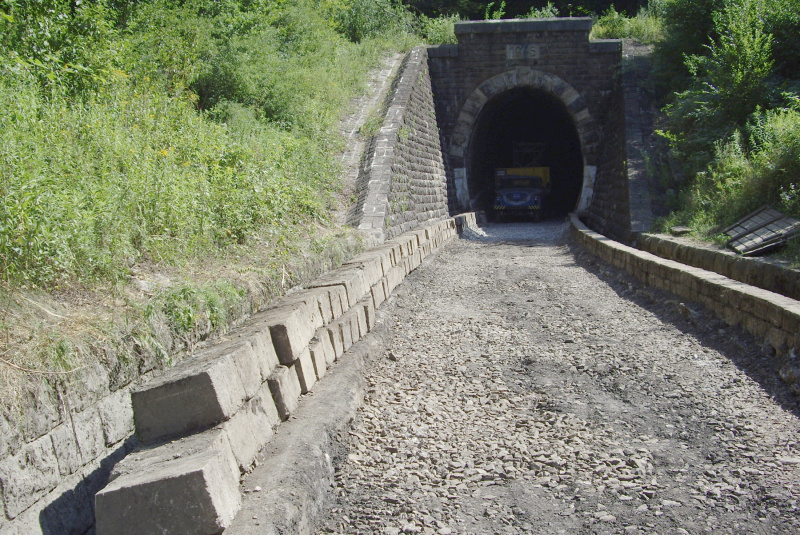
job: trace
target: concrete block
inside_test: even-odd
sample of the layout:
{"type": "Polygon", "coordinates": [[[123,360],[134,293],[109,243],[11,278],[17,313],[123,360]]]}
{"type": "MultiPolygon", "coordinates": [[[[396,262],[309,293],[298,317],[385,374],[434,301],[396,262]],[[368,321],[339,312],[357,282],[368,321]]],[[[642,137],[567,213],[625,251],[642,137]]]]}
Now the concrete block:
{"type": "Polygon", "coordinates": [[[337,360],[344,352],[342,332],[340,323],[337,322],[326,328],[332,348],[333,348],[335,357],[337,360]]]}
{"type": "Polygon", "coordinates": [[[99,401],[97,407],[102,424],[105,445],[108,447],[118,443],[126,438],[133,432],[134,428],[133,410],[131,403],[131,395],[130,390],[126,388],[118,391],[107,396],[99,401]]]}
{"type": "Polygon", "coordinates": [[[376,308],[372,300],[368,298],[362,302],[365,318],[366,332],[370,332],[375,325],[376,319],[376,308]]]}
{"type": "Polygon", "coordinates": [[[141,442],[148,443],[171,436],[180,436],[195,431],[205,429],[228,419],[237,411],[247,397],[237,365],[229,354],[218,356],[213,353],[205,353],[203,358],[191,359],[168,371],[155,381],[132,393],[132,402],[136,432],[141,442]]]}
{"type": "Polygon", "coordinates": [[[386,278],[388,286],[387,296],[391,294],[397,286],[399,286],[403,281],[406,275],[406,272],[404,266],[400,264],[391,269],[389,273],[386,278]]]}
{"type": "Polygon", "coordinates": [[[315,338],[322,344],[322,351],[328,367],[330,367],[335,361],[337,357],[328,329],[322,329],[316,334],[315,338]]]}
{"type": "Polygon", "coordinates": [[[327,292],[322,291],[318,288],[312,288],[298,291],[284,297],[281,301],[281,306],[301,303],[306,306],[312,326],[314,331],[326,324],[325,315],[330,316],[330,301],[327,292]],[[326,314],[323,314],[323,310],[326,310],[326,314]]]}
{"type": "Polygon", "coordinates": [[[369,330],[370,330],[368,326],[365,308],[364,309],[364,304],[369,300],[362,300],[359,306],[355,307],[356,322],[358,330],[357,338],[355,335],[354,338],[354,342],[359,340],[368,334],[369,330]]]}
{"type": "Polygon", "coordinates": [[[261,377],[261,383],[265,382],[275,367],[279,364],[279,360],[275,351],[265,313],[259,313],[250,319],[246,325],[231,332],[226,337],[232,341],[247,341],[252,345],[253,354],[258,366],[261,377]]]}
{"type": "Polygon", "coordinates": [[[294,364],[294,368],[298,376],[301,388],[301,393],[304,394],[308,393],[313,387],[317,380],[317,377],[313,361],[308,348],[305,349],[294,364]]]}
{"type": "Polygon", "coordinates": [[[257,423],[257,432],[260,433],[268,428],[273,429],[281,422],[281,418],[274,400],[269,384],[265,382],[257,395],[247,403],[243,409],[252,412],[257,423]]]}
{"type": "Polygon", "coordinates": [[[364,275],[365,281],[370,287],[376,283],[383,275],[383,265],[380,252],[369,251],[356,256],[343,265],[348,266],[362,270],[364,275]]]}
{"type": "MultiPolygon", "coordinates": [[[[387,241],[389,242],[384,243],[382,247],[388,248],[390,251],[391,268],[398,264],[402,256],[401,245],[397,242],[387,241]]],[[[387,270],[384,275],[389,271],[387,270]]]]}
{"type": "Polygon", "coordinates": [[[343,267],[326,274],[309,284],[310,288],[333,286],[344,286],[347,294],[347,299],[348,307],[355,306],[356,303],[361,300],[370,288],[366,281],[363,270],[353,267],[343,267]]]}
{"type": "Polygon", "coordinates": [[[375,308],[379,307],[385,301],[387,297],[385,291],[386,290],[385,283],[385,279],[381,279],[379,282],[372,286],[371,290],[371,294],[373,305],[375,308]]]}
{"type": "Polygon", "coordinates": [[[268,384],[265,383],[257,395],[249,401],[229,420],[222,425],[222,429],[227,433],[233,454],[242,473],[249,470],[261,449],[267,444],[274,434],[274,429],[281,421],[268,384]]]}
{"type": "Polygon", "coordinates": [[[323,321],[323,325],[329,324],[334,318],[331,297],[331,287],[325,287],[314,290],[314,292],[317,297],[317,301],[323,321]]]}
{"type": "Polygon", "coordinates": [[[415,246],[415,250],[422,246],[427,240],[425,229],[420,229],[414,231],[410,233],[412,237],[416,237],[415,246]]]}
{"type": "Polygon", "coordinates": [[[421,265],[423,258],[421,246],[415,252],[412,256],[412,269],[416,269],[421,265]]]}
{"type": "Polygon", "coordinates": [[[111,482],[95,496],[96,534],[101,535],[188,533],[210,535],[221,533],[232,521],[241,504],[239,489],[239,471],[226,433],[221,430],[211,430],[195,436],[151,449],[131,454],[115,467],[111,482]]]}
{"type": "Polygon", "coordinates": [[[414,267],[412,265],[412,256],[410,255],[405,257],[404,257],[402,262],[404,278],[413,271],[414,267]]]}
{"type": "Polygon", "coordinates": [[[318,380],[323,378],[327,371],[328,364],[324,347],[322,341],[316,338],[312,340],[309,350],[310,356],[313,364],[314,370],[318,380]]]}
{"type": "Polygon", "coordinates": [[[52,430],[49,435],[52,441],[53,450],[57,459],[60,476],[64,477],[76,472],[83,466],[83,458],[76,437],[76,433],[69,418],[66,423],[63,423],[52,430]]]}
{"type": "Polygon", "coordinates": [[[378,247],[372,250],[379,256],[381,262],[382,276],[384,276],[393,265],[393,259],[394,253],[393,248],[385,246],[378,247]]]}
{"type": "Polygon", "coordinates": [[[106,451],[102,423],[96,407],[85,410],[72,416],[72,421],[74,425],[74,430],[78,441],[78,445],[82,455],[83,463],[87,463],[92,460],[100,456],[106,451]]]}
{"type": "Polygon", "coordinates": [[[276,353],[281,364],[288,365],[294,362],[302,351],[306,348],[316,329],[323,325],[317,325],[314,312],[310,306],[301,301],[268,311],[268,317],[267,321],[276,353]]]}
{"type": "Polygon", "coordinates": [[[28,444],[18,454],[6,458],[0,461],[0,482],[7,518],[13,519],[43,496],[57,485],[59,480],[59,467],[50,435],[46,435],[28,444]]]}
{"type": "Polygon", "coordinates": [[[346,290],[343,286],[335,285],[337,286],[330,286],[325,288],[328,290],[331,304],[332,316],[332,320],[339,318],[349,307],[346,290]]]}
{"type": "MultiPolygon", "coordinates": [[[[315,336],[310,347],[311,353],[316,365],[317,361],[317,357],[321,357],[326,364],[326,368],[331,366],[338,357],[330,335],[331,331],[329,326],[318,331],[315,336]]],[[[322,377],[319,373],[319,368],[318,371],[318,380],[322,377]]]]}
{"type": "Polygon", "coordinates": [[[337,322],[338,327],[339,326],[341,334],[343,351],[348,351],[354,342],[352,326],[354,317],[353,310],[346,312],[337,322]]]}
{"type": "Polygon", "coordinates": [[[245,399],[250,399],[257,393],[262,383],[261,376],[261,365],[257,360],[252,345],[249,340],[238,340],[220,344],[219,346],[212,348],[213,352],[223,357],[228,357],[232,359],[235,364],[245,391],[245,399]]]}
{"type": "Polygon", "coordinates": [[[384,245],[392,247],[395,253],[394,264],[395,266],[400,264],[403,258],[408,255],[407,246],[408,242],[401,237],[397,237],[390,240],[386,241],[384,245]]]}
{"type": "Polygon", "coordinates": [[[268,380],[268,384],[276,407],[281,420],[285,420],[296,410],[301,392],[301,388],[298,376],[293,366],[278,365],[273,372],[268,380]]]}
{"type": "Polygon", "coordinates": [[[239,471],[243,473],[247,472],[251,466],[261,447],[258,443],[252,428],[253,424],[251,420],[253,415],[243,408],[229,420],[223,423],[220,427],[227,435],[230,443],[231,449],[239,471]]]}

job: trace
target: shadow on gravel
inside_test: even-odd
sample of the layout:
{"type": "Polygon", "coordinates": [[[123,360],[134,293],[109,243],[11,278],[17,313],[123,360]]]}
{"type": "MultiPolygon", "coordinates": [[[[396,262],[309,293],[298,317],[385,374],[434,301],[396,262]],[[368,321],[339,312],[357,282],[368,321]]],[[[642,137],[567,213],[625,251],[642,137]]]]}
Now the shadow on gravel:
{"type": "Polygon", "coordinates": [[[621,297],[651,312],[661,320],[674,326],[682,332],[695,338],[703,345],[717,351],[753,380],[777,403],[785,410],[800,418],[800,401],[781,380],[778,373],[781,364],[780,359],[773,356],[773,351],[740,327],[732,327],[726,324],[700,303],[683,300],[675,295],[643,284],[629,274],[598,259],[570,240],[568,246],[578,265],[604,282],[621,297]]]}

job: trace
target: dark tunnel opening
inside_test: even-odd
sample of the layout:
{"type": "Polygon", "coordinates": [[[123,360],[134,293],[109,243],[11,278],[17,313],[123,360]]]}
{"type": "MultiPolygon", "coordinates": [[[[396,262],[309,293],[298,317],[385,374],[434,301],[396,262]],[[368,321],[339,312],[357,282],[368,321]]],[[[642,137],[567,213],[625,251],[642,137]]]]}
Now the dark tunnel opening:
{"type": "MultiPolygon", "coordinates": [[[[468,176],[470,196],[475,210],[484,210],[490,220],[507,219],[506,213],[494,209],[497,192],[495,186],[495,172],[497,168],[525,167],[530,164],[530,160],[520,161],[520,147],[537,146],[541,152],[535,159],[535,167],[549,167],[550,179],[550,190],[544,193],[541,203],[541,217],[563,216],[575,209],[580,195],[583,181],[583,159],[580,140],[572,119],[564,104],[556,97],[544,91],[530,88],[519,88],[504,93],[485,105],[476,123],[471,142],[468,176]]],[[[533,216],[520,216],[527,219],[533,216]]]]}

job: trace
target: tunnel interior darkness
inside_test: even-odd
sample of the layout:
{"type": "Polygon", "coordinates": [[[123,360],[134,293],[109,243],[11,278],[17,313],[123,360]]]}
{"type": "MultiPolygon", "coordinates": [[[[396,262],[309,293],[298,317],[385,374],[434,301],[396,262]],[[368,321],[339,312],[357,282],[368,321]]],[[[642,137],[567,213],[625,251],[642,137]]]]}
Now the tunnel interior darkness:
{"type": "Polygon", "coordinates": [[[495,196],[494,177],[496,168],[515,167],[514,148],[517,143],[544,143],[545,148],[538,166],[550,167],[551,193],[545,200],[543,207],[547,217],[563,216],[576,208],[583,181],[583,162],[580,139],[571,117],[564,105],[558,98],[542,90],[530,88],[518,88],[506,92],[487,103],[481,112],[474,128],[471,142],[468,175],[470,196],[476,209],[485,211],[489,219],[494,219],[493,208],[495,196]]]}

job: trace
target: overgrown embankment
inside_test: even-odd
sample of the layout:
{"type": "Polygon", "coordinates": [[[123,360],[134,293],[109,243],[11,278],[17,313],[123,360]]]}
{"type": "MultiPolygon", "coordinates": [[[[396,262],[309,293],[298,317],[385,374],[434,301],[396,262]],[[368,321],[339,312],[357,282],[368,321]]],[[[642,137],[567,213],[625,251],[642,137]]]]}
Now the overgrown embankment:
{"type": "Polygon", "coordinates": [[[366,75],[389,50],[405,49],[419,40],[411,32],[411,16],[390,1],[341,3],[332,0],[188,1],[157,0],[85,3],[56,0],[33,2],[6,0],[0,3],[0,177],[0,358],[0,389],[6,410],[22,403],[44,384],[47,390],[80,375],[80,369],[100,361],[112,374],[112,383],[124,383],[142,371],[167,363],[175,351],[188,347],[306,277],[341,261],[360,246],[332,215],[343,205],[336,154],[344,147],[337,126],[353,97],[364,91],[366,75]]]}
{"type": "Polygon", "coordinates": [[[670,191],[673,213],[663,224],[667,228],[677,224],[687,224],[699,235],[712,236],[725,226],[764,204],[770,204],[795,217],[800,216],[800,197],[797,186],[800,168],[800,49],[796,37],[800,31],[800,3],[796,0],[707,0],[701,1],[672,0],[664,2],[663,15],[667,37],[656,45],[656,75],[666,100],[663,134],[671,157],[670,170],[660,169],[663,183],[670,191]]]}

